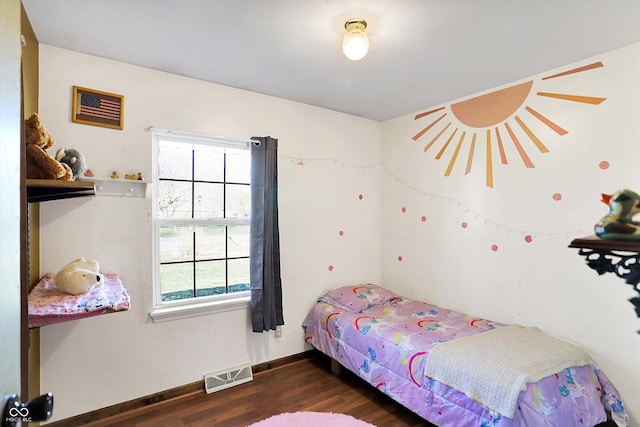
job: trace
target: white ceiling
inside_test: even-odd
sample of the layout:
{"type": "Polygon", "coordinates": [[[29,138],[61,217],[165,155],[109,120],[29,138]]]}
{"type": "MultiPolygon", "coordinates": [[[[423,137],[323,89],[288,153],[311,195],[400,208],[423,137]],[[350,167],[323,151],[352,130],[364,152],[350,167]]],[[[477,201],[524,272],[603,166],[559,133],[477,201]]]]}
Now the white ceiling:
{"type": "Polygon", "coordinates": [[[40,43],[309,104],[379,121],[386,120],[490,89],[640,41],[640,0],[22,0],[40,43]],[[361,61],[350,61],[340,53],[345,20],[363,17],[368,23],[370,53],[361,61]]]}

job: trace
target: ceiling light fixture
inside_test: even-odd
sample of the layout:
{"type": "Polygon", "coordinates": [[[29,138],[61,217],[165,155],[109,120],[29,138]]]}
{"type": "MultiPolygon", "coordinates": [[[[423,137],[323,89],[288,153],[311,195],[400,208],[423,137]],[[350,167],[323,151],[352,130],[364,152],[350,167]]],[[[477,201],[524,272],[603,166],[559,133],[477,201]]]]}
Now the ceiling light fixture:
{"type": "Polygon", "coordinates": [[[343,52],[346,57],[352,60],[360,60],[367,54],[369,47],[369,42],[365,30],[368,24],[362,19],[350,19],[345,24],[345,28],[347,31],[344,37],[342,45],[343,52]]]}

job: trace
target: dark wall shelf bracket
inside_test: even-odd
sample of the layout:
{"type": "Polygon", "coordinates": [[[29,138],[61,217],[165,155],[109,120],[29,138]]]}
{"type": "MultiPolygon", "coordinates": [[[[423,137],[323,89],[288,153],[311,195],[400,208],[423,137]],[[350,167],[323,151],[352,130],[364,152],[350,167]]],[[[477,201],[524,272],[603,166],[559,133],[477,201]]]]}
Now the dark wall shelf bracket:
{"type": "Polygon", "coordinates": [[[612,273],[621,278],[637,292],[639,295],[628,300],[635,306],[636,315],[640,318],[640,290],[639,286],[640,280],[640,241],[628,240],[630,241],[600,239],[598,236],[589,236],[589,237],[574,239],[568,247],[579,249],[579,255],[583,256],[588,266],[600,275],[607,273],[612,273]]]}

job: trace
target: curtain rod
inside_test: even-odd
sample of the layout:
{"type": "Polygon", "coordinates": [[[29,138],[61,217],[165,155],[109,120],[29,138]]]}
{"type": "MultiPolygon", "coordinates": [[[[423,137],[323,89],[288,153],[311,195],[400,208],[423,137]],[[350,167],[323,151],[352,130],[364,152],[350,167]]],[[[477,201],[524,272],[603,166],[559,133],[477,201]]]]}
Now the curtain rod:
{"type": "Polygon", "coordinates": [[[258,143],[260,142],[251,139],[243,140],[211,135],[194,133],[179,131],[170,130],[158,128],[150,126],[145,129],[147,131],[161,133],[170,136],[188,139],[204,139],[217,141],[222,142],[248,146],[252,143],[258,143]]]}

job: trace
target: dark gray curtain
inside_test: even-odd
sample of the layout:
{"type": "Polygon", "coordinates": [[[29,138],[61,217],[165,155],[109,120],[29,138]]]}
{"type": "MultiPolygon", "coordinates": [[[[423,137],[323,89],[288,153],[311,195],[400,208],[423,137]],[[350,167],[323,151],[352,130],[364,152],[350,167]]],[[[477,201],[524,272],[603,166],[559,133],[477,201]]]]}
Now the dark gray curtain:
{"type": "Polygon", "coordinates": [[[282,305],[278,216],[277,155],[277,139],[269,137],[253,137],[251,149],[251,198],[250,253],[251,314],[253,332],[261,332],[271,330],[275,330],[277,325],[284,325],[282,305]]]}

